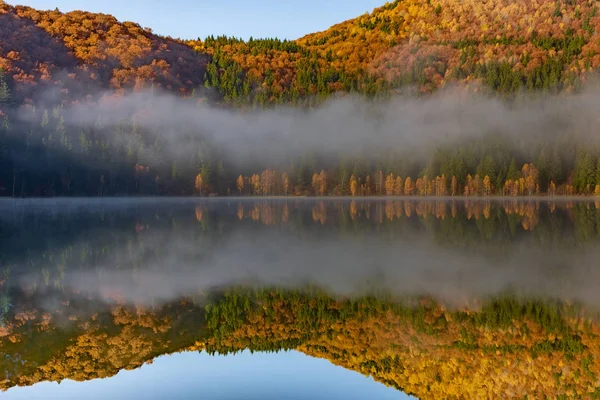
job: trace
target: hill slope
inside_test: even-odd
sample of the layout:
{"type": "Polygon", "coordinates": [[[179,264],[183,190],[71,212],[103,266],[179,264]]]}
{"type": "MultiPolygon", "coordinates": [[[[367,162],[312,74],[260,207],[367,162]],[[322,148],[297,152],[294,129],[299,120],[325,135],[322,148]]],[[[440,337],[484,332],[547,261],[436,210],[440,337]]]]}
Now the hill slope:
{"type": "Polygon", "coordinates": [[[364,15],[294,41],[281,41],[274,39],[245,41],[223,37],[183,42],[158,36],[134,23],[117,21],[113,16],[76,11],[64,14],[58,11],[40,11],[21,6],[11,7],[0,0],[0,66],[14,81],[17,91],[28,95],[51,84],[71,90],[76,87],[85,94],[98,87],[118,89],[140,88],[150,84],[188,93],[204,83],[205,71],[208,62],[207,86],[216,87],[226,102],[263,104],[276,102],[295,101],[308,95],[326,95],[338,91],[358,91],[372,94],[404,86],[415,86],[423,92],[429,92],[446,84],[460,82],[482,84],[508,94],[522,87],[530,89],[574,89],[587,72],[597,69],[600,64],[599,29],[600,21],[595,0],[544,0],[534,1],[492,0],[484,2],[473,0],[396,0],[364,15]]]}
{"type": "Polygon", "coordinates": [[[64,14],[58,11],[40,11],[27,7],[19,6],[13,7],[0,0],[0,66],[11,79],[14,92],[26,97],[32,97],[41,90],[55,87],[63,90],[63,94],[74,91],[69,98],[90,94],[101,88],[124,89],[145,87],[151,84],[168,89],[186,92],[202,84],[208,55],[196,52],[178,41],[154,35],[151,31],[131,22],[122,23],[109,15],[76,11],[64,14]]]}
{"type": "Polygon", "coordinates": [[[331,52],[333,66],[360,71],[365,70],[397,83],[415,82],[430,90],[453,80],[468,80],[482,78],[495,89],[505,91],[513,89],[512,85],[525,85],[531,89],[553,85],[562,80],[572,84],[574,78],[588,70],[598,68],[600,61],[597,44],[599,23],[596,2],[584,0],[535,1],[493,0],[484,2],[475,0],[433,0],[429,1],[409,0],[389,3],[370,14],[337,25],[326,31],[306,36],[298,42],[322,53],[331,52]],[[495,64],[500,64],[505,77],[493,75],[495,64]]]}
{"type": "Polygon", "coordinates": [[[216,65],[220,73],[218,78],[208,81],[232,98],[247,93],[242,89],[247,77],[251,82],[259,82],[261,90],[267,90],[271,101],[294,100],[303,94],[324,95],[340,90],[356,90],[370,94],[402,87],[416,87],[422,92],[430,92],[446,84],[466,83],[485,86],[502,93],[511,93],[524,88],[528,90],[550,89],[555,90],[572,90],[577,88],[586,74],[600,67],[600,49],[598,45],[600,20],[596,2],[585,0],[552,0],[530,1],[494,0],[483,2],[472,0],[461,1],[453,0],[397,0],[376,9],[371,13],[336,25],[325,31],[308,35],[294,42],[294,48],[262,48],[258,41],[242,42],[226,38],[189,43],[199,50],[217,53],[216,65]]]}

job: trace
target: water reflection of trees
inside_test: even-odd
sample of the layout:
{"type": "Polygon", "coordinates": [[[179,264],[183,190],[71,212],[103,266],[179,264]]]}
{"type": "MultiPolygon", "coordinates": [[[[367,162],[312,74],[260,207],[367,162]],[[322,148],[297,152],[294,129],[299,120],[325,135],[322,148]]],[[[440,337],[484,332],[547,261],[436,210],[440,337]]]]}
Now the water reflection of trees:
{"type": "Polygon", "coordinates": [[[369,234],[387,240],[404,240],[409,237],[418,237],[452,249],[470,248],[474,251],[487,251],[494,248],[507,249],[525,239],[535,244],[569,249],[596,241],[600,234],[600,202],[561,202],[505,200],[501,201],[451,200],[390,200],[380,201],[358,200],[294,200],[184,202],[172,207],[154,203],[127,208],[83,209],[76,212],[60,209],[32,212],[16,209],[2,215],[0,225],[3,235],[0,245],[0,269],[19,264],[18,275],[34,270],[40,284],[60,287],[65,271],[86,268],[102,269],[107,265],[117,265],[121,268],[141,268],[150,261],[161,259],[162,254],[169,251],[169,242],[158,237],[183,237],[196,242],[190,257],[210,253],[211,249],[237,232],[261,232],[274,227],[302,239],[302,234],[314,237],[325,235],[351,236],[369,234]]]}
{"type": "Polygon", "coordinates": [[[316,289],[290,291],[275,288],[255,290],[236,288],[151,306],[101,303],[77,294],[58,290],[43,294],[22,292],[17,295],[19,308],[12,313],[0,336],[0,348],[5,356],[0,359],[0,388],[6,389],[18,385],[30,385],[43,380],[60,381],[67,378],[81,381],[101,377],[109,377],[124,369],[138,368],[159,355],[182,351],[206,351],[210,353],[228,354],[244,350],[265,351],[297,350],[373,377],[380,382],[423,398],[492,398],[555,397],[578,398],[597,396],[600,367],[596,361],[600,355],[600,325],[582,309],[561,303],[505,297],[485,302],[474,308],[450,309],[428,298],[398,299],[382,294],[356,298],[336,298],[316,289]],[[57,301],[53,311],[43,307],[48,295],[57,301]]]}
{"type": "Polygon", "coordinates": [[[185,201],[169,205],[159,202],[116,207],[25,209],[17,208],[0,214],[0,349],[0,388],[31,384],[42,380],[87,379],[112,376],[124,368],[136,368],[160,355],[184,350],[202,350],[225,353],[246,349],[269,351],[295,349],[371,376],[391,386],[424,397],[462,397],[489,398],[534,396],[585,398],[598,395],[600,327],[587,309],[562,303],[506,297],[492,301],[466,298],[459,309],[425,298],[398,299],[382,294],[342,299],[315,289],[307,291],[241,289],[215,293],[200,290],[165,300],[135,304],[115,288],[108,286],[103,293],[77,293],[65,283],[65,277],[92,271],[99,276],[126,271],[122,276],[135,281],[148,266],[170,268],[164,260],[174,253],[199,264],[236,235],[250,239],[265,231],[301,242],[306,238],[361,238],[369,235],[393,245],[409,238],[432,241],[455,251],[509,253],[523,242],[578,251],[588,244],[593,248],[600,234],[600,202],[590,202],[439,200],[397,200],[371,201],[366,199],[185,201]],[[191,247],[179,248],[184,237],[191,247]]]}
{"type": "MultiPolygon", "coordinates": [[[[568,217],[572,220],[573,214],[591,210],[595,218],[596,210],[600,209],[600,202],[551,202],[536,200],[528,201],[514,200],[510,199],[501,201],[464,199],[466,200],[400,200],[372,201],[351,200],[347,201],[329,200],[320,200],[310,201],[312,220],[325,224],[330,213],[335,215],[346,214],[351,220],[362,219],[370,219],[374,222],[381,224],[384,219],[391,222],[403,218],[410,218],[414,215],[424,219],[432,217],[441,220],[448,218],[456,218],[459,213],[465,213],[467,220],[489,219],[494,217],[493,212],[501,212],[506,217],[513,215],[519,216],[523,230],[534,231],[541,214],[567,213],[568,217]]],[[[241,202],[237,204],[237,216],[240,221],[247,218],[269,225],[277,224],[288,220],[291,206],[293,212],[299,212],[298,202],[290,201],[258,201],[249,203],[241,202]]],[[[204,207],[199,205],[196,212],[201,213],[204,207]]]]}
{"type": "MultiPolygon", "coordinates": [[[[311,221],[338,227],[349,226],[339,221],[349,220],[377,224],[392,223],[414,218],[425,221],[431,218],[441,221],[449,219],[457,220],[463,229],[472,222],[481,228],[481,238],[497,238],[492,232],[497,228],[502,229],[508,225],[513,236],[519,231],[534,232],[540,223],[539,230],[541,235],[547,235],[555,224],[547,224],[543,221],[560,219],[559,229],[569,226],[574,229],[577,240],[590,240],[600,233],[600,209],[600,202],[575,202],[571,201],[553,202],[536,200],[526,201],[511,199],[499,201],[468,199],[462,200],[389,200],[384,201],[338,200],[318,200],[306,202],[290,201],[271,201],[241,202],[237,204],[237,220],[242,221],[248,219],[266,225],[275,225],[289,222],[290,214],[302,214],[309,206],[311,221]],[[481,220],[492,221],[489,223],[480,223],[481,220]]],[[[200,213],[206,207],[198,205],[196,214],[200,213]]],[[[295,221],[307,221],[301,218],[295,221]]]]}

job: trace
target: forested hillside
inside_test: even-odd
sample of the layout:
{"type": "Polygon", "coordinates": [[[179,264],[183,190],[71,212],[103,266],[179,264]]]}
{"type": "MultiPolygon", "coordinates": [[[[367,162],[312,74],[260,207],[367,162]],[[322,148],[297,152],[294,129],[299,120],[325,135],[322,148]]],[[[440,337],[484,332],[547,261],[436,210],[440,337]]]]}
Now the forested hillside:
{"type": "Polygon", "coordinates": [[[598,68],[600,61],[598,28],[600,24],[596,2],[584,0],[532,1],[495,0],[483,2],[476,0],[405,0],[390,2],[368,14],[332,27],[325,31],[309,35],[291,43],[251,41],[246,43],[230,38],[210,38],[204,42],[191,42],[195,49],[216,54],[209,84],[216,85],[225,96],[234,97],[247,94],[243,85],[263,84],[259,88],[271,94],[270,101],[295,100],[307,93],[325,95],[341,90],[366,92],[372,94],[408,86],[421,92],[430,92],[448,83],[467,83],[486,87],[497,92],[508,94],[521,90],[572,90],[578,88],[587,73],[598,68]]]}
{"type": "Polygon", "coordinates": [[[59,11],[40,11],[24,6],[12,7],[0,0],[0,67],[9,79],[15,101],[35,102],[46,89],[55,89],[61,96],[53,100],[82,101],[88,95],[97,94],[100,89],[139,89],[153,85],[185,93],[202,84],[208,56],[194,51],[178,41],[154,35],[151,30],[130,22],[121,23],[111,16],[78,11],[63,14],[59,11]]]}
{"type": "Polygon", "coordinates": [[[600,48],[598,44],[600,19],[596,2],[589,0],[551,0],[529,1],[496,0],[484,2],[473,0],[404,0],[390,2],[372,12],[294,41],[271,39],[251,39],[247,41],[225,37],[181,41],[154,35],[151,30],[130,22],[120,22],[110,15],[81,12],[41,11],[21,6],[12,7],[0,1],[0,64],[20,91],[39,84],[52,82],[65,86],[77,83],[117,89],[145,87],[152,84],[177,91],[189,93],[204,83],[206,63],[210,61],[206,85],[218,87],[227,100],[257,98],[261,103],[296,100],[308,94],[329,94],[336,91],[367,91],[372,93],[395,87],[416,85],[424,93],[452,82],[477,82],[501,92],[513,92],[521,87],[529,89],[574,89],[586,75],[600,66],[600,48]]]}
{"type": "Polygon", "coordinates": [[[231,109],[233,116],[291,105],[310,110],[319,109],[328,100],[349,94],[372,101],[384,101],[399,95],[426,99],[443,87],[462,87],[466,96],[477,92],[513,107],[529,93],[560,97],[580,91],[600,65],[600,18],[595,0],[511,1],[406,0],[390,2],[367,14],[293,41],[274,39],[251,39],[247,41],[226,37],[186,40],[161,37],[132,22],[120,22],[110,15],[82,12],[43,11],[0,3],[0,196],[63,195],[189,195],[194,194],[319,195],[527,195],[543,193],[567,195],[600,193],[599,147],[572,138],[593,136],[592,122],[583,133],[567,126],[561,134],[525,143],[483,130],[476,140],[462,140],[418,156],[388,145],[383,153],[349,154],[342,139],[334,157],[302,149],[283,165],[263,156],[249,164],[229,155],[227,146],[218,146],[213,135],[222,136],[222,131],[207,133],[204,124],[177,120],[169,128],[143,125],[152,106],[143,103],[126,119],[107,122],[107,115],[88,116],[85,123],[71,121],[73,106],[94,103],[108,95],[116,106],[133,91],[149,97],[169,92],[189,106],[231,109]],[[165,138],[175,132],[183,152],[172,154],[165,138]],[[493,140],[485,138],[489,132],[497,135],[493,140]]]}

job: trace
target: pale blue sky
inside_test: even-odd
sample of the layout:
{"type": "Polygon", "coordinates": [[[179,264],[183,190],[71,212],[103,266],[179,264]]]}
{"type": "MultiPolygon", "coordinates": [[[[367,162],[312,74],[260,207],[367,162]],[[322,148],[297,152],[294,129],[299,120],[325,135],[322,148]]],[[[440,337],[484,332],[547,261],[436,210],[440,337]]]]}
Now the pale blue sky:
{"type": "Polygon", "coordinates": [[[235,355],[211,357],[205,353],[184,353],[160,357],[151,365],[145,365],[138,369],[130,371],[122,371],[112,378],[80,382],[65,380],[60,384],[47,382],[28,387],[10,389],[0,396],[4,400],[76,400],[84,398],[90,400],[119,399],[189,399],[196,398],[220,400],[263,400],[267,399],[290,400],[310,399],[315,400],[360,400],[367,399],[390,400],[407,400],[414,399],[395,389],[386,386],[360,374],[332,364],[326,360],[309,357],[299,352],[254,353],[246,351],[235,355]]]}
{"type": "Polygon", "coordinates": [[[386,3],[386,0],[210,0],[104,0],[100,1],[80,0],[7,0],[11,4],[21,4],[40,9],[53,9],[57,7],[62,11],[68,11],[80,9],[111,14],[122,21],[126,20],[136,22],[143,26],[152,28],[155,33],[188,39],[203,38],[211,34],[217,35],[222,34],[245,38],[274,37],[295,39],[310,33],[327,29],[331,25],[360,15],[386,3]]]}

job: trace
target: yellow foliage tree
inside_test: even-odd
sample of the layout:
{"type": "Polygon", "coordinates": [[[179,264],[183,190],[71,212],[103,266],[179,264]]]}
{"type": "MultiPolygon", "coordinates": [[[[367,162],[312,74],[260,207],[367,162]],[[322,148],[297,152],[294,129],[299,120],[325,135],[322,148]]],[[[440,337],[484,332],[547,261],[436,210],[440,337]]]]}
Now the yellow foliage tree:
{"type": "Polygon", "coordinates": [[[196,193],[200,194],[202,193],[203,185],[203,179],[201,174],[199,173],[198,173],[195,179],[194,188],[195,186],[196,193]]]}
{"type": "Polygon", "coordinates": [[[239,194],[242,195],[244,187],[244,179],[242,175],[239,175],[239,178],[238,176],[236,184],[239,194]]]}
{"type": "MultiPolygon", "coordinates": [[[[550,181],[548,192],[548,194],[552,196],[556,195],[556,184],[552,181],[550,181]]],[[[597,186],[596,186],[597,188],[599,187],[597,186]]]]}
{"type": "Polygon", "coordinates": [[[358,189],[358,183],[355,176],[356,175],[352,175],[350,179],[350,192],[352,196],[356,196],[358,189]]]}
{"type": "Polygon", "coordinates": [[[404,192],[404,185],[403,180],[401,176],[397,176],[395,181],[394,188],[394,194],[398,196],[403,194],[404,192]]]}
{"type": "Polygon", "coordinates": [[[413,183],[411,177],[407,177],[405,181],[404,188],[404,194],[410,196],[413,192],[414,188],[413,187],[413,183]]]}
{"type": "Polygon", "coordinates": [[[451,179],[451,194],[452,196],[456,196],[458,193],[458,184],[456,176],[453,175],[451,179]]]}
{"type": "Polygon", "coordinates": [[[387,196],[391,196],[394,195],[394,191],[395,181],[394,177],[392,173],[391,173],[389,174],[388,174],[385,180],[385,192],[387,196]]]}
{"type": "Polygon", "coordinates": [[[254,193],[256,195],[260,194],[261,184],[261,179],[259,175],[258,174],[254,174],[251,178],[251,182],[254,193]]]}
{"type": "Polygon", "coordinates": [[[311,186],[312,186],[315,195],[318,195],[320,190],[320,183],[319,174],[315,173],[312,176],[311,186]]]}
{"type": "Polygon", "coordinates": [[[491,180],[489,176],[487,175],[485,175],[483,182],[483,193],[485,196],[489,196],[491,193],[491,180]]]}
{"type": "Polygon", "coordinates": [[[327,193],[327,178],[326,174],[324,170],[321,170],[320,174],[319,175],[319,187],[320,195],[323,196],[327,193]]]}
{"type": "Polygon", "coordinates": [[[285,197],[286,196],[288,195],[290,186],[288,174],[284,172],[282,174],[282,186],[285,197]]]}

